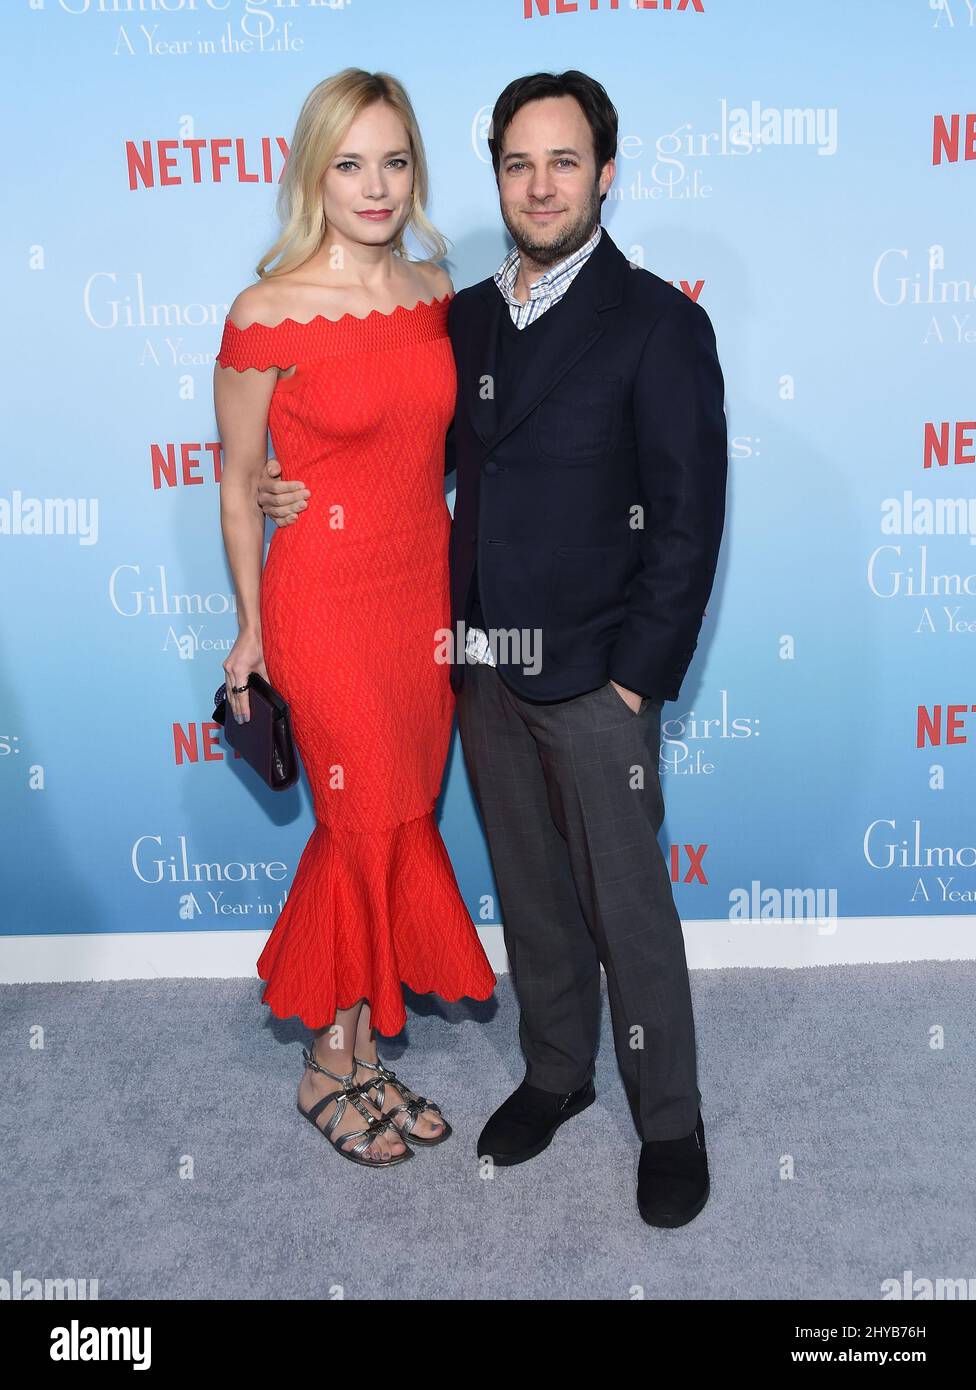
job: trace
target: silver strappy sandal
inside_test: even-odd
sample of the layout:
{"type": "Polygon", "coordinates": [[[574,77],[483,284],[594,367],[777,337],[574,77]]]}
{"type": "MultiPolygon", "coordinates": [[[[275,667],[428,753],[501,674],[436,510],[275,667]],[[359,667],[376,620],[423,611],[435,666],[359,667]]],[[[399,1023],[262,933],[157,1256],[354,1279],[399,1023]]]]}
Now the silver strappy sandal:
{"type": "Polygon", "coordinates": [[[341,1082],[341,1088],[331,1092],[319,1100],[307,1111],[298,1103],[299,1112],[314,1125],[318,1132],[324,1135],[340,1155],[358,1164],[372,1168],[382,1168],[393,1166],[413,1157],[413,1152],[391,1117],[375,1118],[362,1100],[370,1085],[352,1085],[357,1063],[347,1075],[336,1074],[316,1062],[306,1047],[302,1048],[302,1053],[306,1066],[341,1082]],[[382,1158],[370,1159],[363,1156],[375,1139],[392,1127],[405,1146],[402,1153],[382,1158]],[[352,1105],[368,1121],[365,1129],[345,1133],[333,1138],[333,1133],[345,1112],[347,1105],[352,1105]],[[336,1101],[335,1110],[323,1127],[317,1126],[317,1117],[332,1100],[336,1101]],[[350,1140],[357,1141],[349,1148],[342,1147],[350,1140]]]}
{"type": "Polygon", "coordinates": [[[376,1090],[376,1098],[368,1097],[379,1110],[383,1111],[387,1084],[391,1085],[401,1097],[401,1103],[385,1113],[384,1119],[393,1120],[401,1113],[408,1117],[404,1126],[396,1125],[396,1129],[405,1139],[409,1137],[410,1143],[420,1146],[434,1146],[444,1141],[453,1133],[452,1127],[444,1118],[440,1107],[422,1096],[409,1097],[415,1094],[397,1078],[397,1074],[380,1063],[374,1064],[354,1056],[355,1064],[376,1073],[376,1079],[363,1084],[361,1088],[364,1094],[376,1090]],[[445,1126],[440,1133],[427,1137],[413,1133],[417,1120],[425,1109],[434,1110],[445,1126]]]}

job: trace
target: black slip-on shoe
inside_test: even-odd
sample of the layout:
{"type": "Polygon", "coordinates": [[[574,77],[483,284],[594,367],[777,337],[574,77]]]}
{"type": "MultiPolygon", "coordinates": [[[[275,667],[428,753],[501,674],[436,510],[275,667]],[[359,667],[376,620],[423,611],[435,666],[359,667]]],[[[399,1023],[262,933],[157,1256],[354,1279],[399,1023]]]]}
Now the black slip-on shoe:
{"type": "Polygon", "coordinates": [[[699,1109],[696,1127],[691,1134],[677,1139],[645,1141],[642,1145],[638,1171],[637,1200],[640,1216],[651,1226],[673,1228],[687,1224],[702,1210],[709,1196],[710,1183],[702,1117],[699,1109]]]}
{"type": "Polygon", "coordinates": [[[509,1166],[523,1162],[539,1154],[548,1146],[560,1125],[592,1104],[595,1099],[594,1085],[591,1079],[576,1091],[559,1094],[542,1090],[523,1081],[492,1115],[479,1136],[477,1151],[478,1157],[490,1157],[497,1166],[509,1166]]]}

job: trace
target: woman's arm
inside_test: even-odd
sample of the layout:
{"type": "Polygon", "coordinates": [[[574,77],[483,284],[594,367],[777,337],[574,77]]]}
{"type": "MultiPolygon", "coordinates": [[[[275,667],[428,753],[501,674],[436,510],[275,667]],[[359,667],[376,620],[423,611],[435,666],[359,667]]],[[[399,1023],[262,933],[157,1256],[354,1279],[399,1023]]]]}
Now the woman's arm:
{"type": "MultiPolygon", "coordinates": [[[[220,486],[220,516],[223,539],[236,591],[239,627],[238,639],[224,664],[230,709],[238,720],[249,718],[248,695],[233,693],[230,687],[244,685],[251,669],[268,678],[263,661],[260,610],[260,588],[264,546],[264,516],[256,500],[258,478],[264,473],[267,456],[268,414],[279,368],[237,370],[217,364],[214,369],[214,401],[223,462],[220,486]]],[[[230,318],[242,329],[257,318],[247,290],[231,305],[230,318]]]]}

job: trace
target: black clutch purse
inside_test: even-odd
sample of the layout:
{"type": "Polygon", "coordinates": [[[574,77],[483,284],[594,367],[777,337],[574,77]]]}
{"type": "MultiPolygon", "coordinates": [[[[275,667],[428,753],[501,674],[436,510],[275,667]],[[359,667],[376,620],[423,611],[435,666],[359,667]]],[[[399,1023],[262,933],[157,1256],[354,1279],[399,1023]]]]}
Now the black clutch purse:
{"type": "Polygon", "coordinates": [[[226,682],[215,693],[213,719],[224,727],[226,743],[244,757],[272,790],[284,790],[294,785],[298,777],[298,765],[287,703],[273,687],[255,671],[248,676],[247,688],[249,699],[250,719],[239,724],[230,711],[226,696],[226,682]]]}

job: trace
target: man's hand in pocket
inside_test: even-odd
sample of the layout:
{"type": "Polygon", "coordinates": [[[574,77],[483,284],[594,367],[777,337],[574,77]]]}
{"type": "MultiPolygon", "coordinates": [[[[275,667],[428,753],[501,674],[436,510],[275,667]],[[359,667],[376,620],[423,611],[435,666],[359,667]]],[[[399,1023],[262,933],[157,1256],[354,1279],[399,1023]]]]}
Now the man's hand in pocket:
{"type": "Polygon", "coordinates": [[[638,713],[642,707],[644,697],[619,685],[611,679],[609,683],[628,706],[634,713],[638,713]]]}

